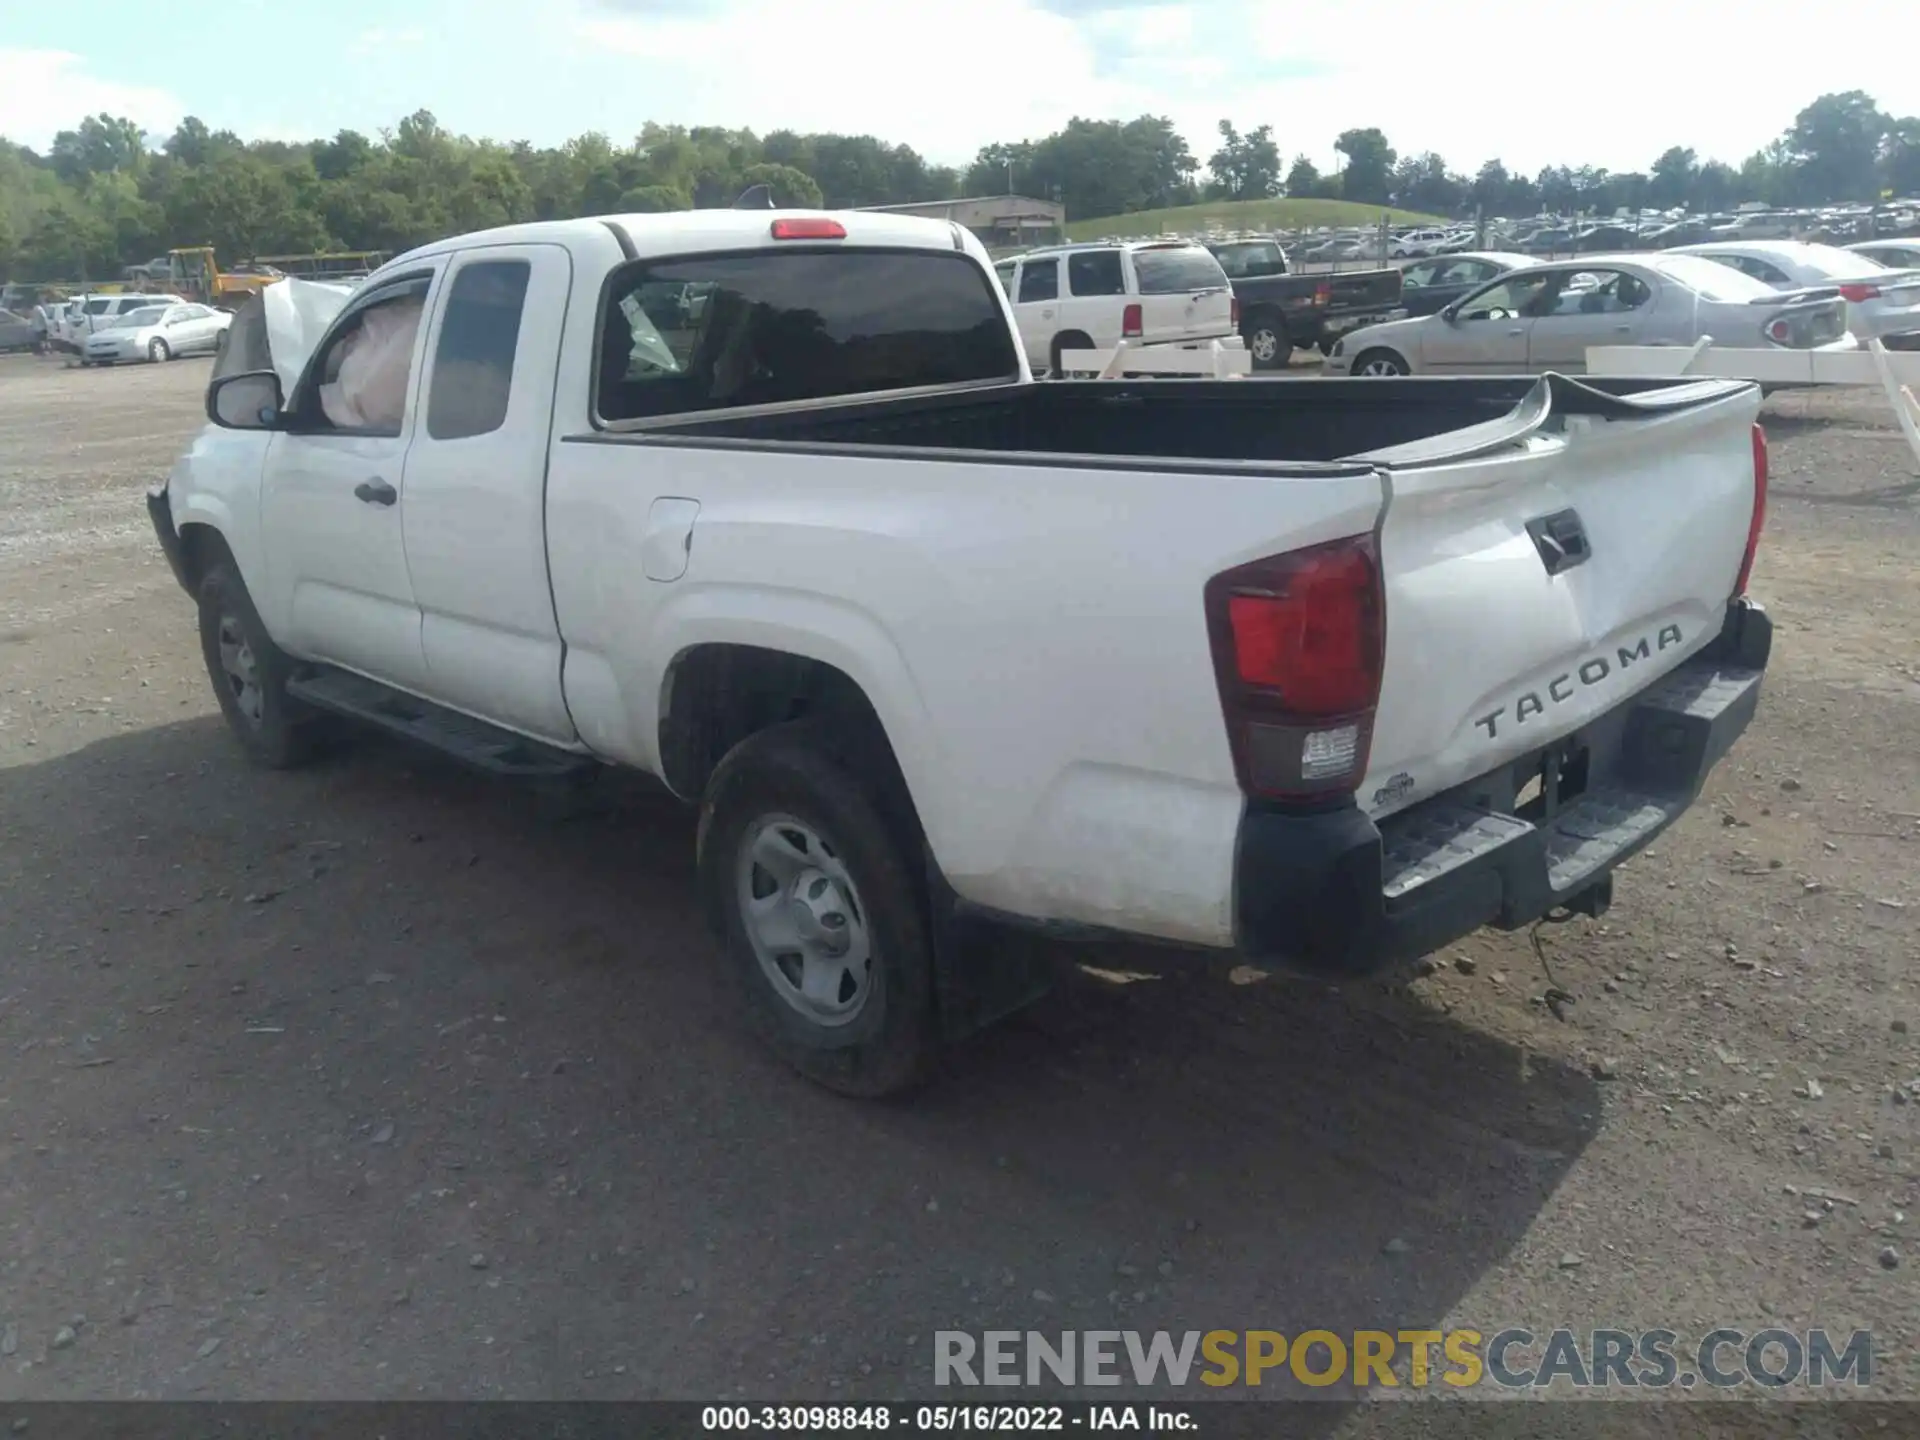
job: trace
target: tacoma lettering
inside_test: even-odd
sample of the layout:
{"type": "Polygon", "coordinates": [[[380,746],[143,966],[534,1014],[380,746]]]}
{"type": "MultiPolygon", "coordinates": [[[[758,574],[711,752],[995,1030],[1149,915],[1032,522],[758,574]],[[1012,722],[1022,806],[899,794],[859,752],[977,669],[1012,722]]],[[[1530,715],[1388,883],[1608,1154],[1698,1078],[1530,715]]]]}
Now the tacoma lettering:
{"type": "MultiPolygon", "coordinates": [[[[1577,694],[1576,677],[1580,686],[1590,687],[1604,682],[1613,672],[1613,665],[1605,655],[1584,659],[1572,673],[1563,673],[1552,678],[1542,691],[1528,691],[1518,697],[1512,707],[1512,722],[1517,725],[1546,713],[1548,703],[1563,704],[1577,694]]],[[[1652,654],[1682,643],[1682,631],[1676,623],[1662,627],[1651,641],[1643,636],[1633,646],[1621,645],[1617,648],[1618,665],[1623,671],[1635,662],[1650,659],[1652,654]]],[[[1499,724],[1508,714],[1508,707],[1502,706],[1472,722],[1490,738],[1496,738],[1499,724]]]]}

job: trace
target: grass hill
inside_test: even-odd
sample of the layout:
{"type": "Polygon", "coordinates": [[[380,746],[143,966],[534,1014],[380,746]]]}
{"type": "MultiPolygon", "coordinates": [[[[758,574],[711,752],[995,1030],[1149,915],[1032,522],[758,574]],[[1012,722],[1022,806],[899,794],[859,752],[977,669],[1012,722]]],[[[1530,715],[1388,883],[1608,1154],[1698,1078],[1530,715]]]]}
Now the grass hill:
{"type": "MultiPolygon", "coordinates": [[[[1203,232],[1216,226],[1230,230],[1293,230],[1318,227],[1358,227],[1378,224],[1383,207],[1347,201],[1315,199],[1272,199],[1218,202],[1077,221],[1067,225],[1068,238],[1075,240],[1203,232]]],[[[1432,224],[1445,223],[1438,217],[1388,207],[1386,211],[1392,224],[1432,224]]]]}

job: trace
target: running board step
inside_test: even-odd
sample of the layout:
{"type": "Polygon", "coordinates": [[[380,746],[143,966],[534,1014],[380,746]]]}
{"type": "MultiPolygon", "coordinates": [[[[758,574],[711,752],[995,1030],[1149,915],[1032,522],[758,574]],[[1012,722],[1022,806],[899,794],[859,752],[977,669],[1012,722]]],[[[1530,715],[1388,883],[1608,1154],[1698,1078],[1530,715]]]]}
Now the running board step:
{"type": "Polygon", "coordinates": [[[313,707],[368,724],[442,752],[466,764],[498,775],[531,779],[558,779],[586,773],[598,768],[598,761],[553,747],[396,690],[375,681],[343,671],[322,668],[288,680],[287,693],[313,707]]]}

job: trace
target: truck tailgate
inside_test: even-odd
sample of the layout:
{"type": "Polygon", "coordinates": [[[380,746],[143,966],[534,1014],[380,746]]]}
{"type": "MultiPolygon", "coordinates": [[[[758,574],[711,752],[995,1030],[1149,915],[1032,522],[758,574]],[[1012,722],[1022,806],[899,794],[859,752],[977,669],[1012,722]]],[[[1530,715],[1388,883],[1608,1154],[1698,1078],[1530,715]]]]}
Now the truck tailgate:
{"type": "Polygon", "coordinates": [[[1571,382],[1553,376],[1512,417],[1464,434],[1368,455],[1388,473],[1390,493],[1380,538],[1387,615],[1384,676],[1360,804],[1377,819],[1529,756],[1620,705],[1716,639],[1745,556],[1756,489],[1754,428],[1761,400],[1756,386],[1699,386],[1644,400],[1609,400],[1601,414],[1555,415],[1552,396],[1571,382]]]}

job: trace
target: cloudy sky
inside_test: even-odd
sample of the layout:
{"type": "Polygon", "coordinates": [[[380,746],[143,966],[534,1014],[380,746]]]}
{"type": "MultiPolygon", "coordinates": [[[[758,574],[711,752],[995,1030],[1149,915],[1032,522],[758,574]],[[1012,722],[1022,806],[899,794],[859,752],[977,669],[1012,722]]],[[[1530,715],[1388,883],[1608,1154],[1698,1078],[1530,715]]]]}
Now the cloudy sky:
{"type": "Polygon", "coordinates": [[[1919,26],[1895,24],[1912,0],[1824,0],[1817,10],[1768,12],[1747,0],[1458,0],[1442,6],[1375,0],[1303,5],[1279,0],[636,0],[332,0],[296,26],[283,0],[217,0],[185,24],[155,25],[150,0],[61,0],[13,6],[0,32],[0,134],[40,148],[84,114],[108,109],[163,133],[188,112],[248,137],[306,138],[350,127],[372,132],[423,106],[457,132],[551,143],[593,128],[625,140],[646,120],[871,133],[910,144],[935,161],[963,163],[988,140],[1043,136],[1073,115],[1170,114],[1205,161],[1218,119],[1272,124],[1281,148],[1331,168],[1333,138],[1348,126],[1380,125],[1401,152],[1435,149],[1466,171],[1493,156],[1528,172],[1550,162],[1641,169],[1673,142],[1735,162],[1782,131],[1798,108],[1823,91],[1862,88],[1895,114],[1920,114],[1919,26]],[[209,55],[209,35],[232,39],[209,55]]]}

